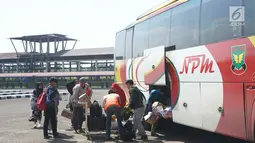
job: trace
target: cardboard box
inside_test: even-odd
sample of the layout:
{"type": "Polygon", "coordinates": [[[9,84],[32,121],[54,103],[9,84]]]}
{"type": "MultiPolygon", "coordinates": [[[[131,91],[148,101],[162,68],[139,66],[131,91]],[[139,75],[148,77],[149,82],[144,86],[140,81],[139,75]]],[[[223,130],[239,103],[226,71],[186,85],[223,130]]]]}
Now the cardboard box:
{"type": "Polygon", "coordinates": [[[152,110],[155,114],[159,114],[159,113],[164,111],[165,107],[166,106],[159,102],[154,102],[152,105],[152,110]]]}
{"type": "Polygon", "coordinates": [[[166,107],[163,111],[159,112],[159,115],[164,118],[167,119],[167,118],[171,118],[172,116],[172,108],[170,107],[166,107]]]}
{"type": "Polygon", "coordinates": [[[150,112],[145,116],[144,117],[145,121],[150,124],[154,124],[159,118],[159,116],[158,115],[153,113],[154,112],[150,112]]]}

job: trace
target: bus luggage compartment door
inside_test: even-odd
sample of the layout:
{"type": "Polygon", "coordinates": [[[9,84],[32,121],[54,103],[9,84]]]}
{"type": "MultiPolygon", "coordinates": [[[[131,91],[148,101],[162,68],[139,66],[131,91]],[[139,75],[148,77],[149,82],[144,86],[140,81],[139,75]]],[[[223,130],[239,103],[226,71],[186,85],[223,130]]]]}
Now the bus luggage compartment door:
{"type": "Polygon", "coordinates": [[[144,69],[145,67],[146,69],[144,75],[144,80],[146,85],[166,85],[165,76],[165,46],[158,46],[160,47],[149,48],[151,49],[146,49],[144,52],[144,62],[146,62],[144,69]]]}
{"type": "Polygon", "coordinates": [[[172,112],[173,116],[173,121],[177,123],[201,129],[202,127],[202,116],[201,105],[200,88],[200,84],[198,83],[182,83],[181,81],[180,86],[180,93],[178,101],[174,108],[172,112]]]}

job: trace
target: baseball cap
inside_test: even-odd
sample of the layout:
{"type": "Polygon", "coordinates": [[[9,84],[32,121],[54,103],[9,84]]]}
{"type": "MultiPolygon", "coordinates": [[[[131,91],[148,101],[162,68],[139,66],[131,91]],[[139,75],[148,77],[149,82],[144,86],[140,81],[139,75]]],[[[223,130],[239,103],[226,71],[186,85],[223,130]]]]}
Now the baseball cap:
{"type": "Polygon", "coordinates": [[[83,77],[82,76],[79,80],[79,82],[84,83],[86,83],[86,79],[83,77]]]}

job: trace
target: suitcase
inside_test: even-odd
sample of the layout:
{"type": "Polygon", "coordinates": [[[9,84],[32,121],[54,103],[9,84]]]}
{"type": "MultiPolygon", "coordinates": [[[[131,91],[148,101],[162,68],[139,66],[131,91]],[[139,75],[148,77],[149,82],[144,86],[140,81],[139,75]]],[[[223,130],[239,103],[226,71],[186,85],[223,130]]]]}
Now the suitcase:
{"type": "Polygon", "coordinates": [[[87,126],[89,131],[104,131],[106,128],[106,118],[103,114],[101,117],[96,117],[88,116],[87,126]]]}
{"type": "Polygon", "coordinates": [[[62,116],[68,119],[72,119],[72,112],[70,110],[64,109],[61,114],[61,116],[62,116]]]}
{"type": "Polygon", "coordinates": [[[122,130],[121,129],[120,139],[125,142],[129,142],[133,141],[133,140],[135,137],[135,131],[133,127],[132,121],[126,121],[128,122],[124,123],[122,130]]]}

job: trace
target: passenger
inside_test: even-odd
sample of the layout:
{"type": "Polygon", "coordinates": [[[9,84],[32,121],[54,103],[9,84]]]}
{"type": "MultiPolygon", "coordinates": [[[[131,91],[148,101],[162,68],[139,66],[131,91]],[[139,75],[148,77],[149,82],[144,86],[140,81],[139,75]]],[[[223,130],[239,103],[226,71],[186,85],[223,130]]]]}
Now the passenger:
{"type": "Polygon", "coordinates": [[[86,82],[86,79],[84,78],[80,78],[79,83],[80,84],[75,85],[72,97],[72,101],[73,111],[72,124],[74,129],[76,133],[84,133],[83,129],[82,131],[82,126],[84,119],[84,110],[82,105],[78,103],[80,95],[86,94],[89,98],[90,101],[92,94],[92,92],[89,86],[86,82]]]}
{"type": "Polygon", "coordinates": [[[121,103],[121,107],[123,108],[126,104],[126,97],[125,93],[122,89],[117,83],[113,83],[111,89],[115,90],[116,92],[120,97],[121,103]]]}
{"type": "MultiPolygon", "coordinates": [[[[77,80],[73,80],[73,81],[67,84],[66,87],[69,93],[68,98],[67,102],[68,100],[68,106],[70,110],[70,112],[73,112],[72,100],[70,99],[72,99],[73,91],[75,85],[79,83],[78,82],[77,80]]],[[[73,127],[72,122],[73,124],[72,118],[71,121],[71,129],[73,129],[73,127]]]]}
{"type": "Polygon", "coordinates": [[[58,105],[56,98],[57,99],[59,95],[59,93],[57,89],[57,79],[53,77],[51,78],[50,79],[50,85],[47,87],[46,92],[47,93],[46,100],[46,104],[47,108],[44,112],[44,115],[45,117],[43,129],[44,137],[46,139],[50,138],[49,134],[48,136],[48,131],[49,121],[51,121],[52,130],[54,138],[58,138],[59,136],[58,132],[57,131],[57,118],[56,120],[57,112],[57,108],[56,108],[58,105]]]}
{"type": "Polygon", "coordinates": [[[33,93],[32,97],[30,101],[31,103],[32,115],[29,121],[34,121],[34,128],[39,128],[43,127],[41,125],[42,111],[37,109],[36,104],[37,101],[40,95],[42,94],[43,90],[43,83],[40,82],[36,84],[36,88],[33,92],[33,93]]]}
{"type": "MultiPolygon", "coordinates": [[[[157,101],[161,103],[160,100],[161,102],[162,95],[161,97],[162,93],[161,91],[157,89],[153,89],[152,91],[151,89],[150,95],[148,99],[146,105],[147,103],[147,106],[145,111],[146,115],[148,112],[152,112],[152,104],[157,101]]],[[[151,130],[151,136],[158,136],[158,135],[155,131],[158,125],[158,121],[156,121],[153,125],[152,123],[151,130]]]]}
{"type": "Polygon", "coordinates": [[[142,92],[135,86],[134,85],[133,80],[127,80],[126,83],[127,88],[129,89],[130,97],[130,103],[129,107],[134,110],[134,116],[133,118],[135,133],[138,129],[138,134],[142,137],[138,138],[142,140],[147,140],[148,138],[146,134],[145,130],[143,126],[142,121],[144,113],[144,107],[145,109],[143,102],[144,96],[142,92]]]}
{"type": "MultiPolygon", "coordinates": [[[[56,118],[56,127],[57,129],[58,121],[58,117],[57,119],[58,111],[59,101],[63,100],[62,99],[62,97],[58,91],[56,93],[56,97],[53,98],[53,100],[54,100],[56,104],[55,104],[56,118]]],[[[48,130],[50,130],[48,131],[52,130],[51,122],[49,122],[48,130]]]]}
{"type": "Polygon", "coordinates": [[[117,93],[116,95],[116,91],[112,89],[110,89],[107,95],[104,96],[103,105],[104,110],[107,116],[106,119],[106,140],[112,140],[112,138],[110,136],[111,122],[113,113],[116,116],[118,124],[118,131],[119,135],[120,135],[122,127],[121,116],[121,102],[120,97],[117,93]]]}

